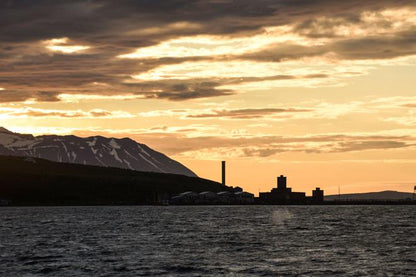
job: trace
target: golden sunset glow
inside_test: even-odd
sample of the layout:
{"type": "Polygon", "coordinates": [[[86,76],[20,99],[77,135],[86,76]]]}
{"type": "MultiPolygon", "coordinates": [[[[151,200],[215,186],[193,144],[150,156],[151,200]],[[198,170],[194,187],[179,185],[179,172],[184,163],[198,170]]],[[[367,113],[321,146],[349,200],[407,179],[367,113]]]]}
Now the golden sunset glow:
{"type": "MultiPolygon", "coordinates": [[[[266,27],[261,34],[247,37],[208,36],[200,35],[188,37],[183,37],[166,41],[154,46],[143,48],[129,54],[120,55],[119,58],[129,58],[133,59],[148,58],[175,57],[215,56],[228,55],[239,55],[256,51],[273,44],[282,43],[295,43],[301,45],[306,45],[311,41],[306,41],[306,39],[291,32],[291,26],[277,26],[273,27],[266,27]]],[[[313,44],[320,43],[312,41],[313,44]]]]}
{"type": "Polygon", "coordinates": [[[190,5],[189,11],[175,10],[161,14],[148,13],[140,9],[124,10],[123,17],[108,11],[108,18],[101,13],[106,6],[87,5],[81,9],[74,4],[68,3],[77,12],[78,20],[73,22],[57,15],[49,15],[54,23],[34,20],[32,25],[12,21],[3,38],[0,59],[0,126],[16,132],[39,134],[71,134],[81,136],[97,135],[132,138],[183,163],[201,177],[220,181],[220,160],[227,160],[227,183],[255,193],[268,190],[273,186],[277,175],[286,174],[292,188],[308,192],[316,186],[323,188],[327,194],[335,194],[341,185],[343,193],[386,190],[410,191],[416,181],[416,80],[416,5],[392,1],[378,5],[365,2],[359,6],[343,3],[313,6],[303,3],[274,5],[270,3],[260,10],[252,6],[248,12],[242,5],[219,9],[229,1],[207,1],[219,6],[213,9],[190,5]]]}
{"type": "Polygon", "coordinates": [[[65,45],[67,44],[69,39],[67,38],[61,38],[59,39],[53,39],[45,41],[46,48],[53,51],[60,52],[68,54],[79,52],[90,48],[89,46],[75,45],[65,45]]]}
{"type": "Polygon", "coordinates": [[[61,94],[57,97],[64,102],[70,103],[73,102],[78,103],[84,101],[94,101],[101,100],[105,101],[118,100],[132,100],[137,99],[144,98],[143,96],[131,94],[115,95],[103,95],[95,94],[97,95],[91,94],[61,94]]]}

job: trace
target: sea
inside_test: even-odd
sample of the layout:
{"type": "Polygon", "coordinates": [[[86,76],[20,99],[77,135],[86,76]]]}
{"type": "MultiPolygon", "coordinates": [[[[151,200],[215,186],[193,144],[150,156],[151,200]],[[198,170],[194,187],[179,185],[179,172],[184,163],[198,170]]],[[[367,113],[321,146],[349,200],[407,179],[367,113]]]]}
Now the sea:
{"type": "Polygon", "coordinates": [[[364,206],[103,206],[73,207],[0,207],[0,276],[416,276],[416,206],[364,206]]]}

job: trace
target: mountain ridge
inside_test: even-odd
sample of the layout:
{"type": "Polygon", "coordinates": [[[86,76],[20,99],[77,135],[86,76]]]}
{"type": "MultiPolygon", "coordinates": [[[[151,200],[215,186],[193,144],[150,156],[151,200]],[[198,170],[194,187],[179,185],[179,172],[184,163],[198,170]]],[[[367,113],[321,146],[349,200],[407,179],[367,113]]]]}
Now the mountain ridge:
{"type": "Polygon", "coordinates": [[[395,191],[389,190],[385,190],[387,191],[371,192],[359,193],[355,193],[336,195],[329,195],[325,196],[325,200],[339,200],[337,199],[344,200],[399,200],[412,199],[413,195],[412,193],[395,191]]]}
{"type": "Polygon", "coordinates": [[[12,132],[0,126],[0,155],[20,156],[27,157],[41,158],[57,162],[64,162],[77,164],[92,165],[108,167],[114,167],[142,171],[179,174],[194,177],[198,177],[195,173],[185,166],[162,153],[154,150],[144,144],[135,141],[127,137],[119,139],[114,137],[92,136],[84,138],[73,135],[67,135],[63,136],[55,135],[50,135],[34,136],[30,134],[21,134],[12,132]]]}

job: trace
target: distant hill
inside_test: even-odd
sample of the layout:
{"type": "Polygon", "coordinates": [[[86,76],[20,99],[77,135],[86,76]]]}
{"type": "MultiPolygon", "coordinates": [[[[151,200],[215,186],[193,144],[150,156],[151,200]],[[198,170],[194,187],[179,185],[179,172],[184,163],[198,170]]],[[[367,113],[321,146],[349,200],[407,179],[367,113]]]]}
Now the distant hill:
{"type": "Polygon", "coordinates": [[[180,174],[188,176],[196,177],[197,175],[185,166],[161,153],[154,150],[145,145],[128,138],[119,139],[96,136],[84,138],[71,135],[65,136],[50,135],[38,136],[33,136],[29,134],[24,134],[14,133],[4,128],[0,127],[0,155],[22,156],[40,158],[46,159],[57,162],[71,163],[111,167],[125,168],[133,170],[154,172],[180,174]]]}
{"type": "Polygon", "coordinates": [[[54,162],[42,159],[24,157],[0,156],[0,199],[3,204],[9,202],[13,205],[85,205],[118,204],[147,204],[158,203],[164,198],[186,191],[211,191],[215,192],[232,189],[216,182],[200,178],[181,175],[150,172],[142,172],[123,169],[54,162]]]}
{"type": "Polygon", "coordinates": [[[351,194],[331,195],[325,196],[325,200],[339,200],[337,199],[346,200],[399,200],[412,199],[413,195],[412,193],[393,191],[383,191],[379,192],[359,193],[351,194]]]}

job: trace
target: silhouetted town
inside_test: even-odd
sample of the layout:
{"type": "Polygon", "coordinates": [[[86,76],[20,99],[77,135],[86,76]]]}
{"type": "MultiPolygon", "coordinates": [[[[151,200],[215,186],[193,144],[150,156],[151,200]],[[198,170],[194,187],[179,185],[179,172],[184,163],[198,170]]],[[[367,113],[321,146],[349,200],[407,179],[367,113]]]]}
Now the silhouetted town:
{"type": "Polygon", "coordinates": [[[211,204],[216,205],[221,204],[225,205],[248,204],[262,204],[266,205],[289,204],[322,204],[324,200],[324,191],[318,187],[312,191],[312,196],[308,198],[304,192],[292,192],[291,188],[287,187],[287,177],[280,175],[277,179],[277,187],[272,189],[270,192],[261,192],[258,197],[254,197],[254,194],[244,191],[239,187],[233,188],[233,191],[222,191],[217,193],[209,191],[199,193],[191,191],[185,192],[171,198],[169,204],[178,205],[193,205],[202,204],[207,205],[211,204]]]}
{"type": "Polygon", "coordinates": [[[245,192],[241,187],[232,187],[226,186],[226,163],[222,160],[221,175],[222,185],[224,189],[230,189],[218,192],[206,191],[198,193],[191,191],[184,192],[169,199],[165,204],[180,205],[248,205],[252,204],[263,205],[368,205],[401,205],[416,204],[415,198],[416,186],[414,187],[413,198],[393,200],[389,199],[340,199],[334,199],[325,201],[324,192],[320,187],[316,187],[311,196],[306,196],[306,192],[294,192],[291,188],[287,186],[287,177],[282,175],[278,176],[276,187],[267,192],[260,192],[259,197],[255,197],[253,193],[245,192]]]}
{"type": "MultiPolygon", "coordinates": [[[[324,191],[318,187],[312,191],[312,196],[308,198],[304,192],[293,192],[291,188],[287,186],[287,176],[280,175],[277,179],[277,186],[269,192],[260,192],[258,197],[254,197],[254,194],[244,191],[239,187],[233,188],[233,191],[223,191],[215,193],[216,192],[207,191],[199,193],[191,191],[184,192],[171,198],[168,204],[179,205],[193,205],[200,204],[207,205],[211,204],[215,205],[222,204],[226,205],[241,204],[262,204],[266,205],[287,204],[322,204],[324,201],[324,191]]],[[[222,186],[226,187],[226,164],[224,160],[221,163],[222,186]]]]}

